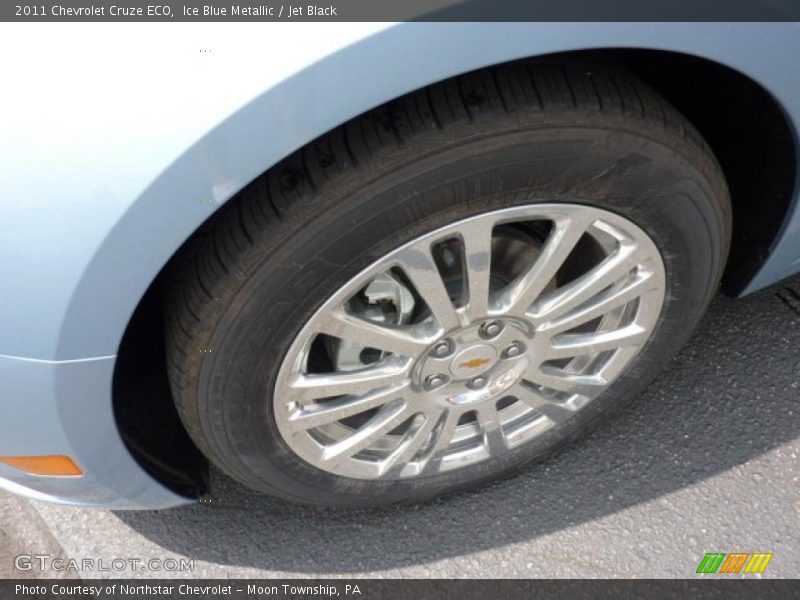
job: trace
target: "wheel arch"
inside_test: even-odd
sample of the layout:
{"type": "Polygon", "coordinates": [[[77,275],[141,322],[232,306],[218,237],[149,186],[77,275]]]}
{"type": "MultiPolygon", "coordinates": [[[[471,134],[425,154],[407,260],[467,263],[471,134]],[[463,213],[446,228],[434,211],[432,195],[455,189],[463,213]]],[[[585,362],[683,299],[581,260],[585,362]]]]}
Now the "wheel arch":
{"type": "MultiPolygon", "coordinates": [[[[64,308],[53,354],[60,359],[114,354],[136,306],[159,272],[176,256],[177,251],[212,214],[260,174],[327,131],[403,94],[463,73],[525,58],[559,54],[628,61],[636,71],[687,113],[695,112],[669,89],[674,80],[648,76],[647,64],[655,71],[665,71],[663,64],[692,64],[692,70],[680,72],[683,66],[669,70],[684,78],[684,89],[695,90],[704,83],[701,67],[726,75],[729,81],[744,83],[759,96],[757,104],[748,105],[748,119],[763,107],[769,108],[785,148],[786,178],[776,189],[777,202],[761,194],[757,202],[745,203],[755,210],[774,209],[778,228],[785,227],[795,193],[796,139],[795,123],[800,120],[800,109],[791,105],[796,96],[800,101],[800,83],[787,82],[783,75],[792,51],[784,48],[780,54],[754,56],[750,40],[733,29],[749,24],[731,24],[715,32],[710,24],[683,24],[680,29],[670,29],[667,24],[524,24],[473,23],[469,24],[405,24],[390,28],[325,57],[259,95],[204,135],[166,168],[127,206],[85,267],[64,308]],[[429,58],[438,50],[442,55],[436,61],[429,58]],[[347,96],[336,92],[346,88],[347,96]]],[[[776,244],[774,238],[763,242],[762,258],[776,244]]],[[[687,116],[705,136],[712,129],[687,116]]],[[[710,145],[720,155],[727,141],[710,145]]],[[[759,184],[774,175],[761,169],[759,184]]],[[[747,140],[738,139],[737,149],[747,149],[747,140]]],[[[752,156],[758,157],[761,148],[750,148],[752,156]]],[[[723,96],[717,102],[730,103],[731,96],[723,96]]],[[[736,168],[723,168],[734,175],[736,168]]]]}

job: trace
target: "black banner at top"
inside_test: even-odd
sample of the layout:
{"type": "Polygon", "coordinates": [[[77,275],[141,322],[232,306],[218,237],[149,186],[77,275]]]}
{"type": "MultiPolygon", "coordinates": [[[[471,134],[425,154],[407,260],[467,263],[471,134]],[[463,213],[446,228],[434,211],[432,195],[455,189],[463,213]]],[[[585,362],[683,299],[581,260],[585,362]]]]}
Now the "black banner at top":
{"type": "Polygon", "coordinates": [[[652,21],[692,22],[771,22],[800,20],[800,1],[796,0],[219,0],[34,0],[27,1],[0,2],[0,21],[147,22],[175,21],[180,22],[202,21],[233,22],[385,22],[408,21],[449,22],[470,21],[537,22],[637,22],[652,21]]]}

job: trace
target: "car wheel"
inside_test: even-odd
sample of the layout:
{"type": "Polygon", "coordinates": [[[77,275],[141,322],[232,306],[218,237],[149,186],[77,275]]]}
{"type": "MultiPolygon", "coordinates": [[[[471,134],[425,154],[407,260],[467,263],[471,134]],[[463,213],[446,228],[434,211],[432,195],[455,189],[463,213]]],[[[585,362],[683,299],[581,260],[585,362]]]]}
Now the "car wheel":
{"type": "Polygon", "coordinates": [[[629,401],[665,366],[696,326],[717,287],[730,244],[731,214],[725,181],[713,154],[688,122],[653,91],[629,75],[607,67],[528,62],[467,75],[403,97],[323,136],[251,183],[213,219],[174,282],[167,316],[169,372],[176,405],[189,434],[209,459],[223,471],[252,488],[288,499],[320,505],[363,506],[425,499],[507,475],[562,448],[629,401]]]}

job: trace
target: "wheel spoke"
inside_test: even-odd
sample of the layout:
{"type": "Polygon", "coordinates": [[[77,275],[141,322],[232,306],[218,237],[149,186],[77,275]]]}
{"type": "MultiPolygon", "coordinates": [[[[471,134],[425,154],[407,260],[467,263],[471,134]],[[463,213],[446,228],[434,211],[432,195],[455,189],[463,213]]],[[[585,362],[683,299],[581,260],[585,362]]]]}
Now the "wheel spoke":
{"type": "Polygon", "coordinates": [[[456,311],[432,255],[429,243],[423,243],[404,250],[398,257],[402,269],[408,277],[418,293],[431,311],[434,317],[445,331],[458,327],[459,323],[456,311]]]}
{"type": "Polygon", "coordinates": [[[358,395],[385,387],[392,386],[405,382],[407,378],[407,371],[405,366],[399,367],[395,365],[382,365],[350,372],[342,372],[318,374],[297,374],[290,383],[290,387],[293,393],[293,400],[303,403],[322,398],[328,398],[343,395],[358,395]]]}
{"type": "Polygon", "coordinates": [[[372,322],[349,314],[340,309],[331,312],[328,318],[322,321],[318,328],[321,333],[359,344],[365,347],[376,348],[380,350],[402,356],[413,357],[420,353],[432,342],[434,338],[421,335],[409,327],[404,328],[372,322]]]}
{"type": "Polygon", "coordinates": [[[449,410],[442,414],[433,433],[434,439],[433,445],[428,452],[423,464],[422,473],[434,473],[439,471],[447,450],[449,447],[456,429],[459,417],[455,411],[449,410]]]}
{"type": "Polygon", "coordinates": [[[507,445],[495,404],[493,403],[486,403],[481,406],[477,412],[478,423],[481,428],[485,446],[490,456],[498,456],[505,452],[507,445]]]}
{"type": "Polygon", "coordinates": [[[397,476],[420,449],[432,431],[437,422],[436,415],[420,413],[415,417],[397,448],[384,460],[381,466],[381,471],[387,475],[392,476],[397,476]]]}
{"type": "Polygon", "coordinates": [[[474,320],[485,316],[488,310],[488,304],[490,288],[491,251],[492,247],[492,223],[476,222],[464,227],[461,230],[464,246],[466,277],[467,281],[468,297],[467,311],[470,319],[474,320]]]}
{"type": "Polygon", "coordinates": [[[297,410],[289,415],[289,426],[297,431],[306,430],[338,421],[367,411],[381,406],[392,400],[402,398],[408,389],[408,382],[388,388],[382,389],[360,396],[345,396],[297,410]]]}
{"type": "Polygon", "coordinates": [[[604,315],[615,309],[624,305],[655,288],[652,272],[642,270],[633,278],[620,287],[612,287],[595,296],[592,302],[579,307],[554,320],[542,323],[536,328],[540,331],[547,331],[552,334],[571,329],[604,315]]]}
{"type": "Polygon", "coordinates": [[[594,220],[583,215],[561,217],[553,221],[553,230],[533,265],[504,291],[499,300],[500,311],[519,316],[523,316],[553,278],[594,220]]]}
{"type": "Polygon", "coordinates": [[[524,379],[529,382],[543,387],[570,394],[576,394],[591,398],[599,394],[609,382],[600,375],[592,375],[574,374],[557,368],[544,365],[538,368],[529,368],[524,375],[524,379]]]}
{"type": "Polygon", "coordinates": [[[335,461],[344,457],[353,456],[370,445],[409,418],[406,400],[399,399],[386,404],[366,423],[349,436],[325,448],[322,455],[324,461],[335,461]]]}
{"type": "Polygon", "coordinates": [[[638,254],[636,245],[620,245],[616,252],[608,257],[601,263],[580,277],[564,286],[557,289],[538,299],[531,308],[528,317],[535,321],[540,321],[546,319],[555,319],[580,306],[597,294],[615,283],[630,272],[638,263],[638,254]]]}
{"type": "Polygon", "coordinates": [[[616,330],[586,333],[562,334],[554,337],[546,351],[546,358],[550,360],[568,358],[583,355],[594,354],[627,346],[639,345],[645,342],[648,336],[648,331],[635,323],[616,330]]]}
{"type": "Polygon", "coordinates": [[[558,423],[566,420],[572,417],[576,413],[564,403],[549,399],[540,393],[527,387],[522,385],[517,385],[511,392],[517,399],[541,413],[553,422],[558,423]]]}

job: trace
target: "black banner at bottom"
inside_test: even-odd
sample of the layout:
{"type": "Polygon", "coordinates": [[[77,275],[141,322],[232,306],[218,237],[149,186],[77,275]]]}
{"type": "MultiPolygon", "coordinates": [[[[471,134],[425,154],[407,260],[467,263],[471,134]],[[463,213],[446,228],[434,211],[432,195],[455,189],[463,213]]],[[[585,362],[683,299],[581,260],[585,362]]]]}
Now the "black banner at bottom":
{"type": "Polygon", "coordinates": [[[236,579],[214,580],[197,579],[169,580],[100,579],[68,580],[63,579],[41,580],[0,580],[0,599],[64,600],[96,599],[109,600],[174,599],[293,600],[306,599],[310,600],[336,598],[362,600],[401,599],[418,600],[441,599],[515,599],[568,598],[572,600],[593,600],[597,598],[716,599],[732,600],[757,598],[761,600],[797,597],[800,590],[800,580],[714,579],[681,580],[493,580],[471,579],[446,580],[352,579],[318,580],[260,580],[236,579]]]}

